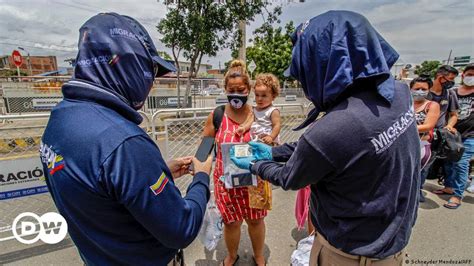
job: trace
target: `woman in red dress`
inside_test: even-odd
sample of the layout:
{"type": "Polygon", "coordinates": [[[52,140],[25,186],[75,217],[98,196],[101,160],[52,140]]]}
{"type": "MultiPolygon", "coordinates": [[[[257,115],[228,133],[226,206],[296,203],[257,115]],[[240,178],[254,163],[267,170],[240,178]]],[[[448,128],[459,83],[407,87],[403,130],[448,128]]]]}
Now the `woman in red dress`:
{"type": "Polygon", "coordinates": [[[225,91],[229,100],[225,107],[224,115],[219,128],[216,133],[213,123],[213,112],[209,115],[205,126],[203,135],[214,137],[217,144],[217,156],[213,179],[215,200],[224,222],[224,239],[228,250],[228,254],[224,260],[224,265],[234,265],[238,258],[238,247],[240,240],[241,226],[244,219],[248,226],[248,231],[252,244],[254,255],[254,260],[257,265],[265,265],[265,259],[263,255],[265,235],[265,229],[264,218],[267,214],[266,210],[250,208],[249,206],[248,187],[226,189],[224,183],[219,179],[223,174],[223,166],[221,148],[221,143],[236,142],[240,142],[245,143],[250,141],[250,135],[248,131],[241,135],[237,133],[238,126],[243,124],[248,117],[252,115],[252,107],[246,103],[250,90],[250,79],[243,62],[239,60],[234,60],[231,64],[228,71],[225,76],[225,91]]]}

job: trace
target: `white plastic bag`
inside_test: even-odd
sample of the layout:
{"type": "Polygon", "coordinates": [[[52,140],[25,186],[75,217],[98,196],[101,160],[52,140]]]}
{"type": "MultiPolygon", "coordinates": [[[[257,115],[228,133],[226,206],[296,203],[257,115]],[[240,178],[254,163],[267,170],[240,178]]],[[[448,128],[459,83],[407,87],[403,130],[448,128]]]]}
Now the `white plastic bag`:
{"type": "Polygon", "coordinates": [[[291,265],[294,266],[308,266],[309,264],[310,259],[310,255],[314,240],[314,234],[303,239],[298,242],[297,249],[292,253],[291,258],[291,265]]]}
{"type": "Polygon", "coordinates": [[[207,250],[211,251],[215,249],[219,241],[223,235],[223,224],[221,215],[217,207],[213,198],[211,198],[206,207],[206,211],[201,229],[199,233],[199,238],[201,242],[207,250]]]}

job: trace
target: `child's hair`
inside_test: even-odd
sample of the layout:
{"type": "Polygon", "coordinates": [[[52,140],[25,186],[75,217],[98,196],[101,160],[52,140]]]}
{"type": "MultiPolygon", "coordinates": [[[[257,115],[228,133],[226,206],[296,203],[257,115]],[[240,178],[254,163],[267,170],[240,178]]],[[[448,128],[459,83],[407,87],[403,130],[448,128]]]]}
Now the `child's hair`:
{"type": "Polygon", "coordinates": [[[227,88],[227,83],[230,78],[241,77],[248,88],[250,89],[250,78],[248,73],[246,69],[245,63],[241,60],[233,60],[230,64],[229,68],[225,75],[225,88],[227,88]]]}
{"type": "Polygon", "coordinates": [[[266,86],[266,87],[271,89],[273,96],[276,97],[279,95],[280,91],[280,85],[279,80],[275,75],[268,73],[263,73],[257,75],[255,83],[255,87],[261,85],[266,86]]]}

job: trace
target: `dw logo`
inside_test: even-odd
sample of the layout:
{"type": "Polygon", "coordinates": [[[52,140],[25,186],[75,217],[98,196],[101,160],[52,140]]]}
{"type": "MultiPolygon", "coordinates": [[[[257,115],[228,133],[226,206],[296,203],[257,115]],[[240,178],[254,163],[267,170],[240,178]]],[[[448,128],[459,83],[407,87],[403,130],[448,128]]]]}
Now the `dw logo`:
{"type": "Polygon", "coordinates": [[[12,228],[13,236],[20,242],[24,244],[32,244],[36,242],[40,239],[47,244],[55,244],[63,240],[68,232],[68,228],[66,220],[60,214],[52,212],[45,213],[41,217],[31,212],[25,212],[17,216],[13,221],[12,228]],[[38,234],[32,238],[32,236],[36,234],[38,234]]]}

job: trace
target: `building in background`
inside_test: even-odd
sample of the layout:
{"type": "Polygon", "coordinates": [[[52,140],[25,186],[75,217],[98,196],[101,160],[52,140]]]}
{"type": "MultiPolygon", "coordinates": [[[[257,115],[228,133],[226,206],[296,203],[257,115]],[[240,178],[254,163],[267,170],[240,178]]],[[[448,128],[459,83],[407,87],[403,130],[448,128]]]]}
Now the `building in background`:
{"type": "MultiPolygon", "coordinates": [[[[56,56],[30,56],[29,58],[30,62],[28,62],[28,56],[22,56],[23,60],[22,64],[20,67],[20,71],[29,74],[29,64],[31,64],[32,75],[38,75],[47,72],[58,71],[58,66],[56,56]]],[[[13,62],[13,59],[11,55],[0,56],[0,69],[7,69],[16,70],[16,66],[13,62]]]]}
{"type": "Polygon", "coordinates": [[[391,71],[391,73],[396,79],[401,80],[410,80],[416,77],[417,76],[414,72],[416,68],[417,64],[413,63],[407,63],[398,61],[392,66],[391,71]]]}
{"type": "MultiPolygon", "coordinates": [[[[183,78],[187,78],[189,76],[189,72],[191,67],[191,62],[179,61],[180,68],[181,74],[179,75],[183,78]]],[[[208,70],[212,69],[212,65],[211,64],[207,64],[201,63],[201,64],[197,74],[196,72],[196,78],[208,77],[208,70]]],[[[163,76],[163,77],[168,78],[173,78],[177,76],[177,72],[172,72],[163,76]]],[[[176,66],[174,61],[172,60],[165,60],[171,63],[176,66]]]]}
{"type": "MultiPolygon", "coordinates": [[[[189,62],[180,61],[179,63],[181,72],[181,76],[187,77],[189,74],[191,63],[189,62]]],[[[212,65],[210,64],[205,64],[201,63],[200,67],[197,74],[196,73],[196,77],[206,76],[209,69],[212,69],[212,65]]]]}
{"type": "Polygon", "coordinates": [[[211,69],[207,70],[208,77],[220,79],[223,79],[224,77],[225,71],[220,69],[211,69]]]}

